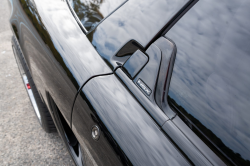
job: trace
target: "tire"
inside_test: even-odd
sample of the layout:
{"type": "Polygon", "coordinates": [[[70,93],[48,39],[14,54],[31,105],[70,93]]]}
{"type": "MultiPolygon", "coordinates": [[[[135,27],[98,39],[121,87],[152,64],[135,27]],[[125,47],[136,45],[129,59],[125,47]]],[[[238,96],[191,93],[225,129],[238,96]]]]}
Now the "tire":
{"type": "Polygon", "coordinates": [[[44,130],[46,133],[56,132],[56,128],[54,124],[53,120],[48,109],[47,108],[45,104],[42,100],[36,87],[33,80],[21,50],[18,42],[14,36],[12,38],[12,47],[13,51],[22,79],[24,83],[24,85],[29,97],[35,113],[41,126],[44,130]]]}

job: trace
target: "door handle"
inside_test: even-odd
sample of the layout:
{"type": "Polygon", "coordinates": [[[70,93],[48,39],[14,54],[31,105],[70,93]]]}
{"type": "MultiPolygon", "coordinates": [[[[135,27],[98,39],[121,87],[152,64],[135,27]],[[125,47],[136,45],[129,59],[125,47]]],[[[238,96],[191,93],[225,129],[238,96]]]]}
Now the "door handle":
{"type": "Polygon", "coordinates": [[[146,51],[144,54],[142,51],[138,50],[133,54],[131,56],[124,64],[122,67],[122,69],[129,77],[140,90],[152,101],[154,101],[154,92],[160,66],[161,60],[161,52],[159,48],[156,45],[152,44],[146,51]]]}
{"type": "Polygon", "coordinates": [[[124,64],[122,67],[123,71],[131,78],[129,79],[134,79],[134,78],[145,65],[148,61],[148,57],[142,52],[139,50],[137,50],[124,64]]]}
{"type": "Polygon", "coordinates": [[[123,64],[121,68],[123,71],[141,91],[152,103],[156,103],[161,110],[166,113],[167,117],[174,117],[175,113],[168,108],[167,95],[171,76],[175,58],[176,52],[176,47],[174,43],[169,39],[163,38],[165,37],[161,37],[151,45],[144,53],[139,49],[133,53],[127,61],[123,64]]]}

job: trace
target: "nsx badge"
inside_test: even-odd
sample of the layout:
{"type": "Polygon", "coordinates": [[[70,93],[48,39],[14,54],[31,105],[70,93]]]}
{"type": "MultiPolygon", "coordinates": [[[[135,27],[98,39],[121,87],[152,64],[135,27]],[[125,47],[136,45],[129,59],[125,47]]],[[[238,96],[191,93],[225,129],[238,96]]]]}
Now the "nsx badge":
{"type": "Polygon", "coordinates": [[[144,82],[140,79],[138,79],[137,84],[148,96],[151,94],[151,91],[144,82]]]}

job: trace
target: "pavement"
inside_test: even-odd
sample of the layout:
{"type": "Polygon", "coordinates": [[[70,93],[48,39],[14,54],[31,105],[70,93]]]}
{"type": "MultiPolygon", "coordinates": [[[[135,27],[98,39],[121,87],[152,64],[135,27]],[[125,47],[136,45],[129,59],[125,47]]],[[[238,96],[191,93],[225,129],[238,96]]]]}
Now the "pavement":
{"type": "Polygon", "coordinates": [[[40,126],[33,109],[24,86],[12,51],[11,42],[12,31],[10,29],[8,21],[10,13],[7,0],[1,0],[0,3],[0,166],[21,166],[30,165],[39,166],[52,165],[67,166],[74,165],[72,160],[58,133],[49,134],[44,132],[40,126]]]}

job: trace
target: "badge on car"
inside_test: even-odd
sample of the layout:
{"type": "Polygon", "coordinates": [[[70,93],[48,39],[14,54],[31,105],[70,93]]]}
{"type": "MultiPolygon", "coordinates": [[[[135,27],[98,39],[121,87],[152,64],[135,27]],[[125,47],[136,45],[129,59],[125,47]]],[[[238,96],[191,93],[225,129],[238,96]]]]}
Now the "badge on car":
{"type": "Polygon", "coordinates": [[[140,79],[138,79],[137,84],[148,96],[152,93],[150,92],[152,92],[144,82],[140,79]]]}

